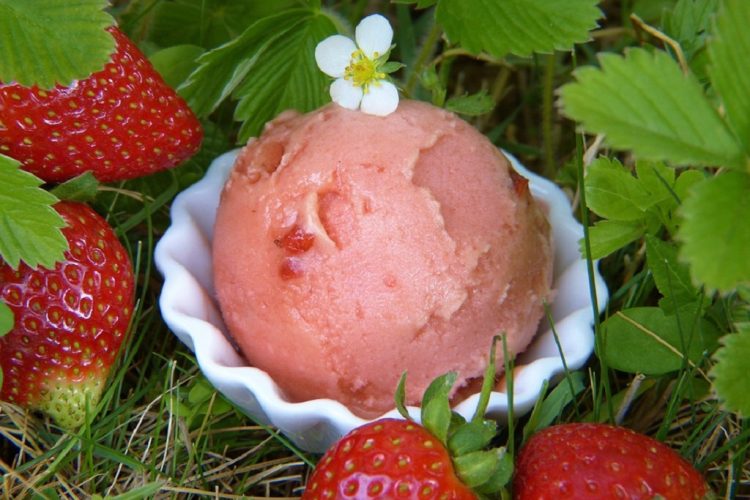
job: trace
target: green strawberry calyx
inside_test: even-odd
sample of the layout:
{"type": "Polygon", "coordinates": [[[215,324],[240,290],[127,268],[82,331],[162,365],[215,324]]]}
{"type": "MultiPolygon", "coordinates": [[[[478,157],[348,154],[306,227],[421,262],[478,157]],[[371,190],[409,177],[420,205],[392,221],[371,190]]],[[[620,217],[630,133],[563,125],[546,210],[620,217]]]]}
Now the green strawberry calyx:
{"type": "MultiPolygon", "coordinates": [[[[462,482],[472,489],[481,497],[496,498],[509,482],[513,473],[513,457],[504,446],[490,447],[497,434],[497,423],[484,417],[495,382],[495,359],[496,343],[500,337],[495,337],[492,343],[488,365],[485,371],[479,401],[473,417],[469,421],[451,409],[449,395],[457,377],[456,372],[449,372],[435,379],[428,387],[423,396],[421,407],[421,424],[446,447],[450,454],[457,473],[462,482]]],[[[405,406],[405,395],[406,373],[400,379],[395,395],[396,406],[400,414],[408,420],[413,420],[405,406]]]]}

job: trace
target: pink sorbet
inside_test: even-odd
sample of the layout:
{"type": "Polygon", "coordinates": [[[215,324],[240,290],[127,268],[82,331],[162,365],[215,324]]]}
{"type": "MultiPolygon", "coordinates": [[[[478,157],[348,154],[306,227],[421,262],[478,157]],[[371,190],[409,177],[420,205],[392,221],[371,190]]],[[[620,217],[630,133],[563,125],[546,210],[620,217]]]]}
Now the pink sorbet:
{"type": "MultiPolygon", "coordinates": [[[[457,391],[482,375],[493,336],[505,332],[511,354],[523,352],[536,332],[551,285],[552,253],[548,221],[529,193],[527,181],[512,170],[507,159],[485,137],[455,115],[423,103],[402,101],[395,113],[382,118],[332,105],[305,115],[287,111],[268,124],[261,137],[243,148],[222,194],[216,222],[213,249],[215,286],[225,323],[249,363],[269,373],[290,401],[324,398],[337,399],[361,417],[374,417],[394,408],[393,393],[402,372],[407,371],[407,404],[418,404],[427,385],[436,377],[454,369],[458,374],[457,391]]],[[[502,368],[502,349],[498,349],[498,367],[502,368]]]]}

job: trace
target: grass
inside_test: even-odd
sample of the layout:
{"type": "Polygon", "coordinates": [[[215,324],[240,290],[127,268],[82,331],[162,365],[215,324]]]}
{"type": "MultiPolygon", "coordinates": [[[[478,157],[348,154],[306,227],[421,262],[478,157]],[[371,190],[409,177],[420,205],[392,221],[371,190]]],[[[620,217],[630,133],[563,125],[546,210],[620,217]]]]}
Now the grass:
{"type": "MultiPolygon", "coordinates": [[[[205,151],[178,171],[106,188],[95,202],[129,246],[138,274],[138,306],[123,356],[90,423],[75,434],[65,434],[46,418],[0,401],[0,498],[91,498],[95,496],[122,498],[297,498],[300,494],[316,458],[295,448],[275,430],[253,422],[212,389],[198,369],[191,352],[170,333],[160,317],[157,305],[161,278],[152,265],[153,247],[169,224],[168,204],[177,192],[201,176],[210,159],[231,146],[236,127],[221,107],[208,127],[205,151]]],[[[606,152],[596,138],[577,135],[574,124],[562,118],[555,106],[555,90],[570,79],[574,66],[591,63],[599,50],[617,50],[634,42],[634,33],[624,19],[632,2],[603,2],[607,20],[593,35],[594,40],[571,54],[545,55],[523,60],[511,58],[501,61],[468,58],[459,51],[435,53],[430,45],[440,38],[420,24],[403,26],[409,33],[427,29],[427,48],[421,50],[417,34],[405,48],[414,58],[451,60],[440,71],[452,95],[485,88],[498,105],[494,111],[472,121],[497,144],[518,155],[525,164],[563,185],[577,209],[585,201],[577,180],[594,152],[606,152]]],[[[596,355],[583,370],[563,381],[577,395],[548,418],[553,422],[592,420],[617,422],[667,442],[703,471],[719,498],[750,498],[750,427],[747,420],[724,410],[709,390],[709,382],[703,375],[712,361],[704,361],[701,372],[687,366],[677,373],[661,377],[648,377],[609,370],[596,355]],[[578,392],[574,378],[584,384],[578,392]]],[[[626,307],[651,304],[656,300],[653,281],[644,265],[643,247],[635,243],[600,262],[612,296],[603,320],[626,307]]],[[[714,300],[716,309],[750,319],[750,306],[738,296],[714,300]]],[[[517,420],[512,435],[517,446],[522,444],[524,427],[539,414],[533,413],[517,420]]],[[[367,4],[357,1],[349,13],[356,20],[367,4]]],[[[408,85],[418,97],[430,99],[411,78],[408,85]]],[[[400,22],[411,23],[402,11],[395,12],[400,22]]]]}

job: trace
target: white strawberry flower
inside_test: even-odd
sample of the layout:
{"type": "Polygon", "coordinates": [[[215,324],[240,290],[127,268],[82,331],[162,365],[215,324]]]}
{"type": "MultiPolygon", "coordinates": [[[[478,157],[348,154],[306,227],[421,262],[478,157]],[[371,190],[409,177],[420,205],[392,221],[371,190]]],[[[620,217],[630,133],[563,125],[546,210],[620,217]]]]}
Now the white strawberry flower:
{"type": "Polygon", "coordinates": [[[315,54],[316,61],[321,71],[335,79],[330,88],[330,94],[333,101],[346,108],[354,110],[359,109],[366,113],[381,116],[385,116],[396,110],[399,100],[398,90],[395,85],[386,79],[390,67],[401,67],[387,62],[393,37],[393,31],[387,19],[380,15],[376,14],[363,18],[355,29],[355,41],[341,35],[333,35],[320,42],[316,47],[315,54]]]}

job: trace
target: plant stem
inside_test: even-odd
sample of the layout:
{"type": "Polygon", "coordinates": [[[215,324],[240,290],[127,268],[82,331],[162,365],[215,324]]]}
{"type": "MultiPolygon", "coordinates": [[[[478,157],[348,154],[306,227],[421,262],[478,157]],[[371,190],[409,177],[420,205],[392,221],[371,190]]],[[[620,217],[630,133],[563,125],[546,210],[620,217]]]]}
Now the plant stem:
{"type": "Polygon", "coordinates": [[[408,96],[412,94],[416,85],[419,76],[424,69],[427,62],[431,56],[442,34],[442,28],[437,22],[433,21],[431,28],[421,48],[411,73],[404,88],[404,93],[408,96]]]}
{"type": "Polygon", "coordinates": [[[543,145],[544,157],[544,175],[548,178],[554,178],[556,172],[555,157],[555,147],[553,133],[553,107],[554,81],[556,65],[556,54],[552,53],[546,57],[546,62],[544,70],[543,105],[542,111],[543,115],[542,124],[543,145]]]}
{"type": "MultiPolygon", "coordinates": [[[[604,357],[605,348],[603,335],[601,333],[600,316],[593,262],[591,258],[591,248],[589,232],[590,218],[586,201],[583,158],[583,136],[576,134],[576,162],[579,186],[581,219],[584,235],[583,240],[589,280],[589,290],[591,299],[595,341],[594,348],[601,367],[601,382],[600,387],[603,391],[607,406],[609,421],[613,419],[614,413],[609,382],[608,366],[604,357]]],[[[595,395],[595,406],[594,411],[595,419],[599,419],[601,391],[595,395]]]]}

